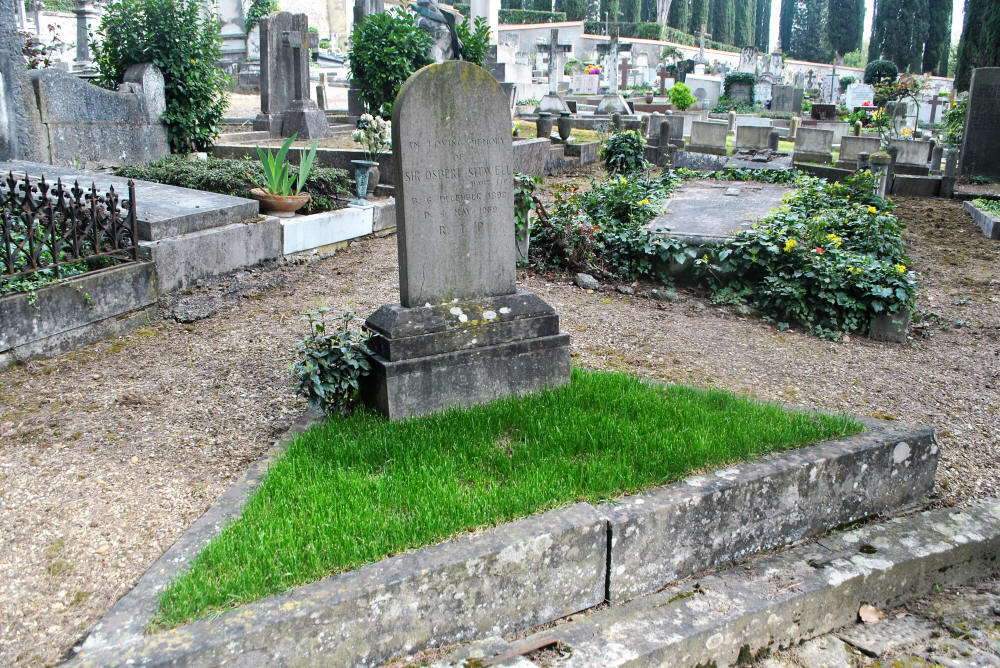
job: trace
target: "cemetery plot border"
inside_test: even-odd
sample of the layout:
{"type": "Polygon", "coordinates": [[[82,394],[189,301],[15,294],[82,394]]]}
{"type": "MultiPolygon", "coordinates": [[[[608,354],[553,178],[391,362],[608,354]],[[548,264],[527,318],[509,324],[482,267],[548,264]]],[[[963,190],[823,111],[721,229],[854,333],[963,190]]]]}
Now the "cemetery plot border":
{"type": "Polygon", "coordinates": [[[822,533],[841,524],[918,505],[933,486],[939,450],[933,430],[867,419],[867,432],[768,457],[744,466],[721,470],[623,499],[624,503],[593,505],[581,503],[395,557],[244,606],[216,618],[203,619],[169,631],[145,634],[146,625],[156,609],[158,592],[242,506],[276,456],[309,421],[302,421],[292,429],[165,553],[99,623],[71,665],[99,666],[138,663],[212,663],[244,656],[279,663],[291,656],[355,665],[377,665],[393,657],[438,645],[495,635],[497,620],[504,617],[504,633],[529,628],[602,603],[607,593],[615,603],[657,589],[668,580],[822,533]],[[683,575],[673,570],[674,535],[685,535],[693,558],[685,562],[683,575]],[[463,605],[454,590],[476,599],[478,592],[506,607],[499,617],[495,606],[463,605]],[[720,548],[710,536],[731,529],[741,537],[732,547],[720,548]],[[701,521],[710,521],[717,529],[691,531],[701,521]],[[397,604],[388,607],[378,604],[388,593],[397,604]],[[531,601],[523,598],[527,591],[539,592],[531,601]]]}
{"type": "Polygon", "coordinates": [[[963,203],[963,209],[969,213],[987,238],[996,240],[1000,240],[1000,215],[999,215],[979,206],[973,201],[967,201],[963,203]]]}

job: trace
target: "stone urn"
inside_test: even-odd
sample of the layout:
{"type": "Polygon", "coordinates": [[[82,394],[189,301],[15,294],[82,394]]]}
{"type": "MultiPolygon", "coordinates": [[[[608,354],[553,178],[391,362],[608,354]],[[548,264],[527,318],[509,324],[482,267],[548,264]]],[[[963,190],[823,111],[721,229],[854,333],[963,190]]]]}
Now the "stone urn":
{"type": "Polygon", "coordinates": [[[651,92],[647,92],[644,99],[646,104],[652,104],[654,100],[654,93],[651,92]]]}
{"type": "Polygon", "coordinates": [[[573,120],[570,112],[561,112],[557,122],[558,133],[562,143],[566,143],[568,141],[572,131],[573,124],[573,120]]]}
{"type": "Polygon", "coordinates": [[[271,214],[280,217],[292,217],[296,211],[304,206],[310,199],[309,193],[300,193],[296,195],[289,195],[285,196],[272,194],[260,188],[254,188],[250,190],[251,197],[260,201],[260,208],[263,213],[271,214]]]}
{"type": "Polygon", "coordinates": [[[350,160],[355,169],[354,173],[357,199],[353,202],[363,204],[367,203],[366,198],[369,192],[369,183],[371,175],[371,171],[374,166],[377,170],[378,163],[373,161],[365,160],[350,160]]]}
{"type": "Polygon", "coordinates": [[[550,138],[553,123],[550,112],[538,112],[536,124],[537,132],[537,138],[550,138]]]}

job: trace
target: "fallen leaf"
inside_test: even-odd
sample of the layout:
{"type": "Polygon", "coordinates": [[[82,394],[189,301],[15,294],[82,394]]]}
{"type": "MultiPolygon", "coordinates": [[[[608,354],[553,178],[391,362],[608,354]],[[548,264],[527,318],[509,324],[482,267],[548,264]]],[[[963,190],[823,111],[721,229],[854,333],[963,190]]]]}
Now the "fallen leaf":
{"type": "Polygon", "coordinates": [[[885,618],[886,614],[877,608],[867,604],[860,607],[858,615],[861,621],[865,623],[875,623],[885,618]]]}

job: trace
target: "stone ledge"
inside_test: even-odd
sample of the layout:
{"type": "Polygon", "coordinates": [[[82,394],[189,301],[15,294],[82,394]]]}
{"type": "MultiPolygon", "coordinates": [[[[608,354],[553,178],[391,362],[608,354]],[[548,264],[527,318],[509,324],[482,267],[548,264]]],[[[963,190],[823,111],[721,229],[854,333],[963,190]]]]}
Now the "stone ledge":
{"type": "Polygon", "coordinates": [[[82,666],[220,665],[238,660],[255,665],[285,665],[315,662],[330,665],[370,666],[427,647],[516,632],[593,606],[604,600],[605,524],[590,505],[579,504],[504,525],[484,532],[392,558],[239,608],[216,619],[203,619],[173,630],[136,638],[123,645],[83,651],[71,664],[82,666]]]}
{"type": "Polygon", "coordinates": [[[964,201],[963,207],[972,217],[974,221],[978,224],[984,235],[989,239],[1000,240],[1000,217],[992,214],[976,206],[970,201],[964,201]]]}

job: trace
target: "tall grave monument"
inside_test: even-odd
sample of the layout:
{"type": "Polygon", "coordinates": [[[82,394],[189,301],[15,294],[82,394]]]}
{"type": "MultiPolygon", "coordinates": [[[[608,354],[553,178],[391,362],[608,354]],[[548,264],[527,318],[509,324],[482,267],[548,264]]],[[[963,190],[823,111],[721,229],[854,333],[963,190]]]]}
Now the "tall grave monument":
{"type": "MultiPolygon", "coordinates": [[[[619,57],[620,52],[623,48],[620,43],[618,30],[614,29],[608,45],[598,45],[598,51],[608,53],[609,59],[606,71],[609,91],[600,101],[595,111],[595,115],[610,115],[616,113],[627,115],[631,114],[631,110],[619,92],[619,81],[618,77],[619,57]]],[[[624,49],[631,49],[629,45],[624,49]]]]}
{"type": "Polygon", "coordinates": [[[28,128],[27,110],[23,101],[22,90],[24,75],[26,70],[22,53],[22,43],[17,31],[17,22],[15,18],[15,3],[21,0],[0,0],[0,161],[23,156],[23,147],[19,150],[19,143],[28,144],[27,132],[28,128]]]}
{"type": "Polygon", "coordinates": [[[1000,177],[1000,107],[1000,68],[976,68],[972,73],[960,161],[962,174],[992,177],[1000,177]]]}
{"type": "Polygon", "coordinates": [[[507,97],[488,71],[464,61],[447,61],[420,69],[405,82],[393,106],[393,137],[401,304],[385,305],[369,317],[364,326],[371,332],[372,370],[361,390],[367,404],[392,419],[431,413],[453,406],[483,403],[501,397],[568,383],[570,370],[569,337],[559,332],[558,314],[538,296],[516,289],[512,186],[514,169],[507,97]]]}
{"type": "Polygon", "coordinates": [[[544,46],[548,53],[548,82],[549,92],[541,100],[535,111],[547,112],[556,115],[571,111],[558,92],[558,82],[563,70],[563,62],[565,55],[573,49],[571,44],[559,45],[558,40],[559,29],[551,29],[549,45],[539,45],[540,48],[544,46]]]}

